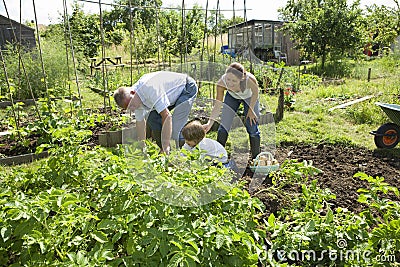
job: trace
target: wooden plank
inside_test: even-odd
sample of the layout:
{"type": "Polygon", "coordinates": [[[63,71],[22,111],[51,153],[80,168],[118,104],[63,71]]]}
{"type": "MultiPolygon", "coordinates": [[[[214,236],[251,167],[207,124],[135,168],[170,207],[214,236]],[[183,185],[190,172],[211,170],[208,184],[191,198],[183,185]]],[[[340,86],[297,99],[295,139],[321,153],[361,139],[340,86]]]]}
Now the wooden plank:
{"type": "MultiPolygon", "coordinates": [[[[27,99],[25,100],[14,100],[14,104],[21,102],[25,105],[27,106],[32,105],[36,102],[32,99],[27,99]]],[[[1,102],[0,103],[0,108],[5,108],[12,105],[12,102],[10,101],[3,101],[1,102]]]]}
{"type": "Polygon", "coordinates": [[[47,151],[45,151],[38,154],[32,153],[21,155],[4,158],[1,158],[0,161],[0,165],[4,165],[8,166],[12,165],[16,165],[25,163],[29,163],[35,160],[47,157],[49,155],[47,151]]]}
{"type": "Polygon", "coordinates": [[[374,97],[374,95],[370,95],[354,100],[350,101],[340,105],[331,108],[327,111],[332,111],[336,109],[341,109],[354,104],[370,99],[374,97]]]}
{"type": "Polygon", "coordinates": [[[99,144],[104,147],[116,147],[118,143],[119,144],[128,144],[137,139],[137,135],[136,126],[132,126],[130,127],[124,128],[120,130],[112,131],[107,131],[103,133],[99,134],[98,139],[99,137],[99,144]]]}
{"type": "MultiPolygon", "coordinates": [[[[123,67],[126,65],[124,64],[106,64],[103,66],[108,67],[123,67]]],[[[102,69],[102,66],[104,65],[99,65],[101,66],[92,67],[95,69],[102,69]]]]}
{"type": "Polygon", "coordinates": [[[5,132],[0,132],[0,137],[3,136],[11,135],[12,132],[8,131],[3,131],[5,132]]]}
{"type": "MultiPolygon", "coordinates": [[[[39,99],[34,100],[32,99],[26,99],[24,100],[14,100],[14,104],[21,102],[26,106],[34,105],[35,101],[39,103],[39,99]]],[[[7,106],[12,106],[12,102],[10,101],[1,101],[0,104],[0,109],[3,109],[9,107],[7,106]]],[[[67,96],[63,97],[59,97],[51,98],[50,97],[51,101],[64,99],[71,100],[71,97],[67,96]]],[[[76,101],[80,99],[79,98],[74,96],[72,97],[72,101],[76,101]]]]}

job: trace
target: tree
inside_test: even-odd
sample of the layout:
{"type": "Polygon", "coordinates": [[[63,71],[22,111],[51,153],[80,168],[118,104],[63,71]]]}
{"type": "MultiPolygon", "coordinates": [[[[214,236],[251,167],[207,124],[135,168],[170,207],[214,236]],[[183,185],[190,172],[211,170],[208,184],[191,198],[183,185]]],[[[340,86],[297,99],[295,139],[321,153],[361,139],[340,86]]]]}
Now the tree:
{"type": "Polygon", "coordinates": [[[228,31],[228,27],[233,26],[237,24],[239,24],[245,21],[243,17],[238,16],[227,19],[223,19],[221,22],[221,28],[223,33],[227,33],[228,31]]]}
{"type": "Polygon", "coordinates": [[[115,0],[116,5],[113,8],[108,14],[107,21],[110,25],[105,27],[115,27],[117,23],[123,23],[127,31],[131,31],[131,23],[134,29],[137,26],[139,21],[141,23],[147,28],[155,27],[156,21],[156,8],[161,7],[163,1],[159,0],[115,0]],[[128,8],[131,7],[131,10],[128,8]]]}
{"type": "Polygon", "coordinates": [[[399,36],[400,34],[400,1],[398,0],[393,0],[396,5],[396,9],[395,7],[394,10],[396,18],[395,17],[396,23],[396,30],[399,36]]]}
{"type": "Polygon", "coordinates": [[[208,33],[211,35],[225,33],[227,33],[227,28],[230,26],[244,22],[244,20],[241,16],[237,16],[234,18],[226,19],[223,13],[218,13],[218,17],[217,15],[217,11],[213,10],[211,10],[208,15],[207,22],[208,33]],[[218,19],[218,23],[216,25],[216,18],[218,19]]]}
{"type": "Polygon", "coordinates": [[[303,50],[306,55],[321,58],[322,67],[322,71],[328,56],[339,58],[351,54],[362,46],[364,29],[361,9],[359,7],[359,0],[354,1],[351,5],[347,5],[347,0],[289,0],[287,4],[284,8],[279,10],[281,15],[286,22],[283,27],[292,37],[296,43],[296,48],[303,50]]]}
{"type": "Polygon", "coordinates": [[[179,26],[181,22],[180,14],[174,10],[164,10],[160,15],[160,45],[163,52],[165,56],[174,55],[178,55],[180,52],[180,47],[178,46],[181,30],[180,32],[179,26]]]}
{"type": "Polygon", "coordinates": [[[187,12],[186,13],[184,25],[183,23],[181,23],[185,28],[185,36],[181,36],[180,41],[181,45],[186,47],[186,52],[191,53],[193,48],[198,48],[200,44],[200,40],[201,40],[203,36],[204,22],[204,16],[205,16],[204,12],[199,5],[194,5],[192,9],[187,12]]]}
{"type": "Polygon", "coordinates": [[[81,52],[87,57],[93,57],[97,56],[99,47],[101,43],[100,32],[100,20],[98,15],[94,14],[88,15],[84,13],[81,6],[75,3],[73,7],[72,15],[69,19],[71,34],[74,41],[74,45],[76,52],[81,52]]]}
{"type": "Polygon", "coordinates": [[[161,44],[165,50],[176,56],[182,53],[191,53],[194,48],[199,47],[201,38],[203,37],[204,19],[204,12],[198,5],[194,5],[192,9],[187,11],[185,14],[184,23],[182,20],[182,16],[180,10],[165,10],[160,13],[160,32],[161,44]]]}
{"type": "Polygon", "coordinates": [[[367,13],[366,17],[367,23],[367,31],[370,35],[370,43],[375,43],[381,46],[389,46],[394,42],[396,37],[400,35],[400,14],[399,9],[397,9],[385,6],[377,6],[375,3],[374,5],[367,7],[367,13]]]}
{"type": "MultiPolygon", "coordinates": [[[[159,47],[165,56],[172,55],[177,56],[181,54],[192,53],[193,49],[200,47],[200,41],[203,37],[205,12],[200,6],[195,4],[193,8],[185,10],[183,20],[181,7],[166,9],[160,8],[162,3],[161,0],[152,1],[148,0],[115,0],[116,4],[111,11],[103,12],[103,28],[105,32],[106,41],[109,41],[117,45],[123,42],[122,38],[126,38],[128,35],[124,30],[131,32],[136,41],[137,49],[141,51],[140,59],[155,56],[159,47]],[[130,5],[133,9],[128,9],[130,5]]],[[[214,34],[216,29],[218,35],[221,31],[225,32],[228,25],[244,21],[239,16],[234,19],[226,20],[223,16],[219,16],[218,25],[219,28],[215,28],[215,11],[208,20],[214,20],[214,24],[208,24],[208,30],[214,34]]]]}
{"type": "Polygon", "coordinates": [[[136,38],[135,42],[135,46],[138,58],[140,62],[145,63],[147,58],[153,57],[156,55],[158,47],[157,44],[157,35],[156,28],[154,27],[148,28],[144,26],[145,25],[140,23],[136,26],[135,31],[135,38],[136,38]]]}

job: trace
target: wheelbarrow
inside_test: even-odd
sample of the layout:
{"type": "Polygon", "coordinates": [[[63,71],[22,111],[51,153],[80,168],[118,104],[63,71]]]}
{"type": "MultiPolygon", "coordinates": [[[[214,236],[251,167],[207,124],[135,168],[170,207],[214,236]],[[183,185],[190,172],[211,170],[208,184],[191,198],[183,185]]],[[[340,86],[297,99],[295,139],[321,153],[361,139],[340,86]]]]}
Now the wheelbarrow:
{"type": "Polygon", "coordinates": [[[380,106],[381,108],[386,114],[393,122],[386,123],[379,127],[378,130],[369,132],[374,136],[374,142],[378,148],[389,148],[387,149],[393,148],[399,143],[400,139],[400,105],[394,104],[381,103],[377,102],[376,105],[380,106]]]}

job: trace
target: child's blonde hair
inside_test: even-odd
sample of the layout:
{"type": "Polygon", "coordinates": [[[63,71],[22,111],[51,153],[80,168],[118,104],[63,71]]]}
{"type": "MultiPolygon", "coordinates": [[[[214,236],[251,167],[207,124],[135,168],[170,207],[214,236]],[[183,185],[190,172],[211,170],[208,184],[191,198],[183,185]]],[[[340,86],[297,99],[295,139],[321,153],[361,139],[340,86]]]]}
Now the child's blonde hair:
{"type": "Polygon", "coordinates": [[[192,141],[196,143],[196,145],[202,140],[203,140],[206,134],[206,133],[202,125],[197,119],[186,124],[184,128],[182,130],[182,134],[185,140],[188,141],[192,141]]]}

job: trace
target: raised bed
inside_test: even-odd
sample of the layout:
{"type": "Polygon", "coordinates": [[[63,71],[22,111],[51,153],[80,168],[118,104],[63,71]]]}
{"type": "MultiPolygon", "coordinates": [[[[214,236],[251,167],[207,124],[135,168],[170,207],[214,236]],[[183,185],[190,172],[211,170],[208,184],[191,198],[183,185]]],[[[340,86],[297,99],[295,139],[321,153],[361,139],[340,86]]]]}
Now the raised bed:
{"type": "MultiPolygon", "coordinates": [[[[24,100],[14,100],[13,102],[9,101],[1,101],[0,104],[0,109],[2,109],[6,108],[13,105],[12,104],[12,103],[16,104],[21,102],[26,106],[34,105],[34,103],[38,101],[38,99],[34,100],[35,99],[26,99],[24,100]]],[[[51,98],[51,101],[63,99],[66,99],[71,100],[71,97],[67,96],[63,97],[51,98]]],[[[74,96],[72,97],[72,101],[76,101],[80,99],[74,96]]]]}
{"type": "Polygon", "coordinates": [[[106,147],[115,147],[119,144],[121,144],[126,141],[125,139],[128,137],[133,139],[134,141],[137,137],[136,126],[131,126],[119,130],[111,131],[105,131],[99,134],[98,138],[99,142],[100,145],[106,147]]]}
{"type": "Polygon", "coordinates": [[[7,166],[12,165],[16,165],[20,164],[29,163],[35,160],[43,158],[48,157],[48,152],[46,151],[36,154],[37,153],[32,153],[21,155],[13,156],[5,158],[0,158],[0,165],[5,165],[7,166]]]}

